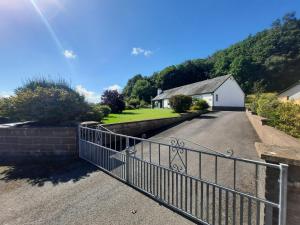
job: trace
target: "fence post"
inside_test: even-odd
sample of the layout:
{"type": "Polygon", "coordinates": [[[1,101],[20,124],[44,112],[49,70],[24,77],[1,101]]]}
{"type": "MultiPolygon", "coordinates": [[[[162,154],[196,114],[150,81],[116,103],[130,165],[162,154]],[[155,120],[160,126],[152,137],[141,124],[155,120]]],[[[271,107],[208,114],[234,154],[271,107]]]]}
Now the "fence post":
{"type": "Polygon", "coordinates": [[[280,173],[280,178],[279,182],[280,187],[279,192],[279,203],[280,207],[279,212],[279,225],[286,225],[286,221],[287,205],[287,191],[288,173],[288,165],[284,164],[280,164],[281,168],[280,173]]]}
{"type": "Polygon", "coordinates": [[[130,173],[129,175],[130,171],[130,156],[129,143],[129,139],[130,138],[126,137],[126,146],[125,150],[126,158],[126,165],[125,163],[126,171],[126,182],[129,183],[130,183],[130,173]]]}
{"type": "Polygon", "coordinates": [[[79,122],[78,129],[78,150],[79,156],[81,159],[81,125],[79,122]]]}

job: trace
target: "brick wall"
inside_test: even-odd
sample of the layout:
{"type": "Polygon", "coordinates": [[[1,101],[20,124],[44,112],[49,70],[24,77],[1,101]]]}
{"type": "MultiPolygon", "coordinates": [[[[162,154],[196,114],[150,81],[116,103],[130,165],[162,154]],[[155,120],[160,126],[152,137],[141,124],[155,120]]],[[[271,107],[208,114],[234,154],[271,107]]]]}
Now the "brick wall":
{"type": "Polygon", "coordinates": [[[43,156],[50,158],[52,156],[64,157],[77,156],[77,127],[53,127],[31,128],[25,128],[11,127],[9,128],[0,128],[0,149],[1,161],[7,161],[22,159],[26,158],[31,159],[38,157],[40,158],[43,156]]]}

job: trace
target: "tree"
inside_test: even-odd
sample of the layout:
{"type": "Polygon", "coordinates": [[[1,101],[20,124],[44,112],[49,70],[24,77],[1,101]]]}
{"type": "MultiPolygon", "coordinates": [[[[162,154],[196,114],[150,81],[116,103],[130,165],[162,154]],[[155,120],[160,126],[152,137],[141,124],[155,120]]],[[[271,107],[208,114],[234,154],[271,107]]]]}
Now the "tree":
{"type": "Polygon", "coordinates": [[[120,113],[125,109],[125,105],[124,98],[123,94],[121,94],[116,90],[106,90],[101,97],[101,102],[106,105],[107,105],[111,108],[111,112],[114,113],[120,113]]]}
{"type": "Polygon", "coordinates": [[[132,90],[132,96],[136,96],[138,99],[143,100],[149,103],[151,101],[151,97],[154,97],[156,93],[156,88],[155,88],[151,85],[149,81],[145,80],[138,80],[135,84],[132,90]]]}
{"type": "Polygon", "coordinates": [[[246,93],[252,92],[253,84],[257,81],[264,80],[266,85],[266,91],[279,91],[300,80],[300,20],[296,18],[295,13],[288,13],[281,19],[277,19],[270,28],[249,36],[243,40],[223,50],[218,51],[206,58],[202,59],[188,60],[177,65],[172,65],[155,72],[149,77],[138,75],[129,80],[124,89],[124,94],[130,98],[134,86],[138,79],[148,80],[155,89],[159,87],[164,90],[227,74],[231,73],[239,83],[246,93]]]}
{"type": "Polygon", "coordinates": [[[140,74],[138,74],[133,77],[134,78],[129,79],[126,85],[123,90],[123,93],[125,97],[131,97],[133,86],[134,88],[135,83],[139,80],[143,79],[143,76],[140,74]]]}

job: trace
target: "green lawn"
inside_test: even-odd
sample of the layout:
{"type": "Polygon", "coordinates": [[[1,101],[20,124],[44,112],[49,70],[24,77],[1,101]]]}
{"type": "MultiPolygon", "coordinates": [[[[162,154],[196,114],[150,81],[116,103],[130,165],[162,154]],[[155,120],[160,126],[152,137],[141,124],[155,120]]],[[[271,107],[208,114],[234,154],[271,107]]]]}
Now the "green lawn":
{"type": "Polygon", "coordinates": [[[128,122],[133,121],[137,121],[151,119],[163,118],[178,117],[179,115],[178,113],[174,113],[171,109],[137,109],[133,110],[125,110],[120,114],[109,114],[109,116],[105,118],[104,118],[102,122],[106,124],[115,123],[128,122]]]}

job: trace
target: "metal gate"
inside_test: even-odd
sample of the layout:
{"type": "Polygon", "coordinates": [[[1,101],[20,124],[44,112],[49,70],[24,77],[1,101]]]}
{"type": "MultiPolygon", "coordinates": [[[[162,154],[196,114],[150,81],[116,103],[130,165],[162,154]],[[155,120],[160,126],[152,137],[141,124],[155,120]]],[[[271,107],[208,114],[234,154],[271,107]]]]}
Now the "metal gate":
{"type": "Polygon", "coordinates": [[[102,128],[98,129],[79,126],[79,156],[119,179],[150,195],[160,202],[204,224],[211,224],[226,225],[230,224],[249,225],[270,225],[277,224],[286,225],[287,165],[282,164],[278,165],[265,162],[234,157],[229,153],[220,153],[201,146],[194,148],[187,147],[184,141],[174,138],[168,143],[118,134],[102,128]],[[279,177],[278,187],[279,193],[278,200],[272,201],[265,199],[265,173],[268,168],[278,171],[279,177]]]}

